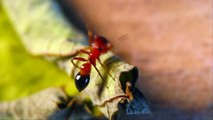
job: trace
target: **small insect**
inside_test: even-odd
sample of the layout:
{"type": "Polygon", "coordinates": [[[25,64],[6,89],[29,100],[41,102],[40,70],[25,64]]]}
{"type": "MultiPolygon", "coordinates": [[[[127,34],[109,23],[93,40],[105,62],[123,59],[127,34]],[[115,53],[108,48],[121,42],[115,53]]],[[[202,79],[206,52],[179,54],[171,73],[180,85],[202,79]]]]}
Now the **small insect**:
{"type": "Polygon", "coordinates": [[[90,77],[91,67],[93,66],[96,70],[102,79],[104,80],[104,79],[100,72],[96,66],[96,62],[97,60],[101,63],[102,67],[103,65],[100,60],[100,56],[103,54],[107,53],[112,47],[112,45],[107,39],[103,37],[98,35],[94,35],[93,33],[89,31],[88,33],[89,41],[89,46],[85,48],[79,50],[78,53],[88,54],[87,55],[89,56],[86,58],[78,57],[74,57],[71,61],[74,66],[80,69],[80,70],[76,76],[75,77],[75,82],[76,88],[80,91],[81,91],[86,88],[89,83],[90,79],[90,77]],[[80,67],[75,64],[74,62],[75,60],[79,61],[84,62],[80,67]]]}

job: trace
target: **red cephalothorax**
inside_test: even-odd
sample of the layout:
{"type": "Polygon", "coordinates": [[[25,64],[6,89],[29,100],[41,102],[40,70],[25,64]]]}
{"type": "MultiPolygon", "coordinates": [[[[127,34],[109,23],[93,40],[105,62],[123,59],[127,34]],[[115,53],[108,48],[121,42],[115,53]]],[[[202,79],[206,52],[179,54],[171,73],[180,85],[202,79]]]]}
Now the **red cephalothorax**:
{"type": "Polygon", "coordinates": [[[96,35],[95,34],[94,39],[91,45],[93,49],[94,48],[96,48],[102,53],[106,53],[110,48],[111,50],[111,43],[109,43],[109,42],[106,38],[96,35]]]}

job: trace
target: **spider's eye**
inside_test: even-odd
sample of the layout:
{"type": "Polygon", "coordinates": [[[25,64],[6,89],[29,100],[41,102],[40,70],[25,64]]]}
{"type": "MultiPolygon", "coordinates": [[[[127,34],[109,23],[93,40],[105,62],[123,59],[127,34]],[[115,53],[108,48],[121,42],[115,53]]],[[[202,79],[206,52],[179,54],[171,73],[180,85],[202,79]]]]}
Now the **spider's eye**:
{"type": "Polygon", "coordinates": [[[103,48],[101,47],[97,49],[100,51],[102,51],[103,48]]]}
{"type": "Polygon", "coordinates": [[[90,79],[90,76],[89,75],[85,75],[85,76],[80,75],[80,73],[78,73],[75,78],[75,82],[76,88],[80,91],[81,91],[86,88],[89,83],[90,79]]]}

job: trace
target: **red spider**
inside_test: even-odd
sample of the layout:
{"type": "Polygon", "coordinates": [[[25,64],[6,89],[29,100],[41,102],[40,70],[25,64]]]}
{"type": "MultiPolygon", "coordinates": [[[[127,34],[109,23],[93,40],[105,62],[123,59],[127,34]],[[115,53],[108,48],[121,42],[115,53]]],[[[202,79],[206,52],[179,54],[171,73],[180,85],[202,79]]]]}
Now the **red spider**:
{"type": "Polygon", "coordinates": [[[88,57],[86,58],[78,57],[74,57],[71,61],[74,66],[80,69],[80,70],[76,76],[75,77],[75,84],[78,90],[81,91],[86,88],[86,87],[89,83],[90,79],[91,66],[93,66],[96,70],[102,79],[104,79],[100,73],[96,66],[96,61],[98,60],[101,64],[100,57],[101,55],[107,52],[112,48],[112,44],[105,38],[101,36],[95,35],[94,36],[92,32],[88,32],[89,42],[90,43],[88,47],[84,48],[79,50],[78,53],[83,53],[88,55],[88,57]],[[75,64],[74,61],[75,60],[79,61],[84,62],[80,67],[75,64]]]}

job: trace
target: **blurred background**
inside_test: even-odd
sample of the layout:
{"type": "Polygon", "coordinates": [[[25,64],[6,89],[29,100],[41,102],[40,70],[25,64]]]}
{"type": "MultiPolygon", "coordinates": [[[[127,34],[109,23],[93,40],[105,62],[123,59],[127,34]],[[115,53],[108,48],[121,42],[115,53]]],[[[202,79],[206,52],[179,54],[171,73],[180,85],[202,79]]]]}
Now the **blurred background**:
{"type": "MultiPolygon", "coordinates": [[[[213,59],[212,46],[212,1],[208,0],[204,1],[200,0],[183,0],[179,1],[163,0],[137,0],[133,1],[127,0],[107,0],[101,1],[95,0],[92,2],[88,0],[80,0],[76,1],[70,0],[62,0],[57,2],[60,6],[63,13],[70,22],[80,31],[86,33],[85,23],[90,25],[96,34],[104,36],[112,42],[114,46],[114,52],[120,56],[129,63],[137,66],[140,70],[140,77],[137,86],[146,96],[150,100],[156,119],[173,119],[180,120],[184,119],[205,120],[209,120],[212,118],[213,106],[213,96],[212,63],[213,59]],[[119,39],[122,35],[126,35],[125,39],[119,39]]],[[[0,95],[0,101],[13,99],[28,95],[44,88],[51,86],[59,86],[65,83],[69,78],[66,74],[58,69],[57,66],[44,60],[40,57],[36,57],[29,54],[23,46],[8,16],[0,4],[0,95]]]]}
{"type": "Polygon", "coordinates": [[[70,78],[55,65],[45,60],[41,57],[37,57],[30,54],[26,50],[22,43],[21,44],[20,38],[14,28],[8,16],[4,10],[2,5],[0,1],[0,77],[1,75],[0,82],[0,101],[8,101],[23,97],[33,93],[38,92],[38,91],[51,86],[59,86],[67,82],[70,78]]]}

